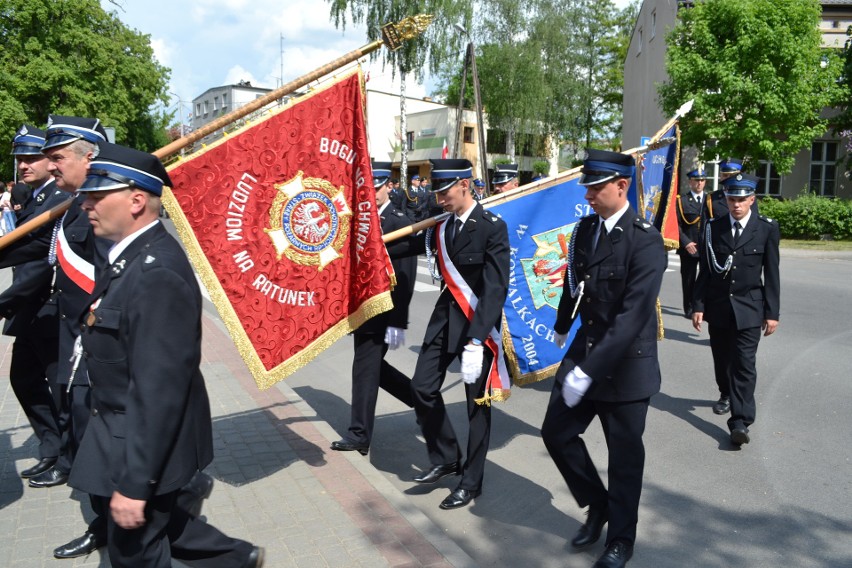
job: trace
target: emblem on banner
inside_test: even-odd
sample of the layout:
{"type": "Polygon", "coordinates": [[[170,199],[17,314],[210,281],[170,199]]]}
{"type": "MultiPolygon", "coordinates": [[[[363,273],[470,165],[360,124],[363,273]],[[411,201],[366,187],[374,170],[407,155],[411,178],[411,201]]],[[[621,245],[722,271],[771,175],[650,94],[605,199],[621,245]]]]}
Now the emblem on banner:
{"type": "Polygon", "coordinates": [[[533,258],[521,259],[524,274],[535,309],[548,305],[557,310],[564,282],[564,275],[568,260],[568,242],[576,223],[567,225],[550,230],[532,237],[537,246],[533,258]]]}
{"type": "Polygon", "coordinates": [[[320,270],[334,260],[342,256],[340,252],[348,236],[349,224],[346,219],[353,214],[347,203],[343,187],[337,188],[324,179],[304,177],[304,173],[300,170],[296,176],[284,183],[275,185],[277,193],[269,213],[270,227],[264,230],[270,237],[280,260],[283,255],[297,264],[318,266],[320,270]]]}

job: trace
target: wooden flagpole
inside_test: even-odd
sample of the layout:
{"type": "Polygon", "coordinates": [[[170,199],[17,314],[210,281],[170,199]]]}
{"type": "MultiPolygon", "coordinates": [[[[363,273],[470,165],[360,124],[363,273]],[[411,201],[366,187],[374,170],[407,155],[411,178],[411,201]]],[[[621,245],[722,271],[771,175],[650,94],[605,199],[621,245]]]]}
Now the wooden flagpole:
{"type": "MultiPolygon", "coordinates": [[[[422,14],[406,18],[397,23],[390,23],[382,26],[382,39],[373,41],[342,56],[317,69],[289,82],[261,97],[211,122],[186,136],[176,140],[152,153],[161,160],[173,155],[202,138],[248,115],[314,81],[386,45],[393,52],[400,47],[403,41],[415,38],[423,32],[433,19],[433,15],[422,14]]],[[[0,250],[40,227],[62,216],[73,203],[73,197],[33,218],[0,238],[0,250]]]]}

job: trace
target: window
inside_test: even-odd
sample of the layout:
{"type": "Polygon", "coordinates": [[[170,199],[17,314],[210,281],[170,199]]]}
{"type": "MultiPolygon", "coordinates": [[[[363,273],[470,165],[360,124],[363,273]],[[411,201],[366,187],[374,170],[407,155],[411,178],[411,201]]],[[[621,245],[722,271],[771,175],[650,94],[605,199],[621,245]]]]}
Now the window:
{"type": "Polygon", "coordinates": [[[836,178],[836,165],[838,150],[838,143],[835,141],[814,141],[812,145],[811,158],[811,166],[809,187],[811,192],[823,196],[834,196],[835,192],[836,178]]]}
{"type": "Polygon", "coordinates": [[[406,147],[408,151],[413,151],[414,149],[414,132],[409,130],[406,134],[406,147]]]}
{"type": "Polygon", "coordinates": [[[638,40],[637,56],[641,54],[642,50],[643,36],[643,31],[641,27],[639,27],[637,33],[637,42],[638,40]]]}
{"type": "Polygon", "coordinates": [[[218,110],[219,106],[219,97],[215,95],[213,105],[213,109],[214,113],[218,110]]]}
{"type": "Polygon", "coordinates": [[[224,113],[227,109],[227,95],[228,94],[224,93],[222,95],[222,109],[224,113]]]}
{"type": "Polygon", "coordinates": [[[465,126],[463,130],[463,139],[464,143],[474,143],[474,131],[473,127],[465,126]]]}
{"type": "Polygon", "coordinates": [[[203,104],[203,112],[205,116],[208,114],[209,105],[209,101],[205,100],[203,104]]]}
{"type": "Polygon", "coordinates": [[[196,106],[195,112],[196,116],[201,115],[202,111],[202,108],[201,103],[196,103],[195,108],[196,106]]]}
{"type": "Polygon", "coordinates": [[[505,154],[507,149],[507,137],[505,132],[501,130],[489,130],[487,131],[486,148],[487,153],[496,154],[505,154]]]}
{"type": "Polygon", "coordinates": [[[651,23],[650,36],[649,40],[653,40],[656,34],[656,10],[654,10],[651,15],[651,23]]]}
{"type": "Polygon", "coordinates": [[[779,197],[781,194],[781,177],[774,164],[767,161],[761,161],[755,173],[760,179],[759,185],[756,191],[757,195],[763,195],[779,197]]]}

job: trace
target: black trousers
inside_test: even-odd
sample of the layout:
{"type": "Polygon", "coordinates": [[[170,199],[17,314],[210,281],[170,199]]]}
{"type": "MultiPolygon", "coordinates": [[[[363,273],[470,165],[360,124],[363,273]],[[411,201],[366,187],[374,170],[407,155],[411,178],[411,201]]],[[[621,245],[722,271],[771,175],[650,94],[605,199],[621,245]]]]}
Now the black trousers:
{"type": "Polygon", "coordinates": [[[682,287],[683,307],[684,314],[690,315],[693,311],[693,296],[699,262],[699,258],[686,254],[679,254],[680,262],[681,260],[680,269],[682,287]]]}
{"type": "Polygon", "coordinates": [[[541,431],[542,438],[549,453],[579,506],[608,509],[607,545],[618,539],[633,544],[635,540],[644,467],[645,453],[642,437],[644,432],[649,399],[630,402],[603,402],[584,399],[573,409],[566,406],[561,394],[562,384],[555,381],[541,431]],[[595,416],[600,419],[608,449],[608,490],[604,485],[580,435],[584,433],[595,416]]]}
{"type": "MultiPolygon", "coordinates": [[[[418,358],[411,384],[414,401],[414,408],[426,442],[429,459],[432,465],[443,465],[461,460],[461,449],[446,410],[441,391],[448,366],[461,354],[447,351],[446,328],[430,343],[424,343],[418,358]]],[[[465,386],[469,427],[467,458],[463,466],[462,477],[459,488],[475,491],[481,490],[487,453],[490,439],[491,417],[491,406],[475,404],[475,399],[482,396],[492,358],[490,351],[485,347],[483,371],[479,379],[473,384],[465,386]]]]}
{"type": "Polygon", "coordinates": [[[39,442],[39,458],[54,458],[60,456],[61,438],[58,410],[50,386],[55,383],[58,351],[58,340],[54,338],[43,338],[29,333],[15,337],[10,365],[10,384],[39,442]]]}
{"type": "Polygon", "coordinates": [[[756,354],[761,334],[761,327],[754,327],[737,330],[736,328],[720,327],[710,325],[708,328],[716,375],[721,393],[730,395],[731,413],[728,424],[730,430],[745,429],[755,421],[756,407],[754,396],[756,385],[756,354]]]}
{"type": "MultiPolygon", "coordinates": [[[[146,524],[137,529],[127,530],[116,525],[111,515],[107,514],[108,549],[111,565],[115,568],[170,568],[174,558],[191,567],[239,568],[244,566],[253,547],[250,543],[229,537],[211,525],[191,516],[180,508],[175,507],[177,492],[156,496],[147,502],[145,512],[146,524]]],[[[98,509],[109,512],[110,497],[97,496],[91,498],[100,502],[98,509]]]]}
{"type": "Polygon", "coordinates": [[[378,393],[380,387],[409,407],[413,406],[411,383],[410,379],[384,360],[389,347],[384,341],[384,334],[374,333],[355,333],[354,338],[354,355],[352,369],[352,396],[350,425],[346,439],[351,442],[369,446],[372,437],[378,393]]]}

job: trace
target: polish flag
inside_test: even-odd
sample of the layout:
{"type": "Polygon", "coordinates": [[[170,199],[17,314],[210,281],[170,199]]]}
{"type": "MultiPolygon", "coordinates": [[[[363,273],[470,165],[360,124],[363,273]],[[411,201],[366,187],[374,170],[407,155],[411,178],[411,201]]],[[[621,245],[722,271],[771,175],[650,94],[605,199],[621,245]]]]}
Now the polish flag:
{"type": "Polygon", "coordinates": [[[448,155],[448,147],[446,139],[446,137],[443,142],[441,157],[443,159],[447,159],[448,155]]]}

